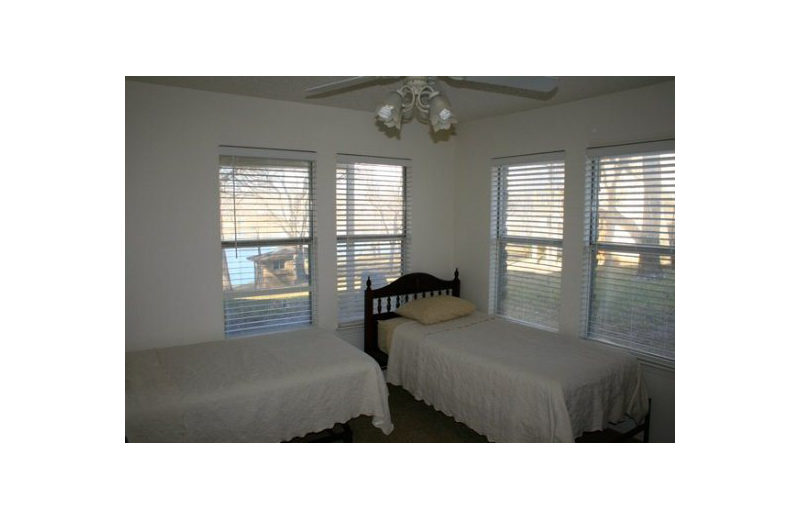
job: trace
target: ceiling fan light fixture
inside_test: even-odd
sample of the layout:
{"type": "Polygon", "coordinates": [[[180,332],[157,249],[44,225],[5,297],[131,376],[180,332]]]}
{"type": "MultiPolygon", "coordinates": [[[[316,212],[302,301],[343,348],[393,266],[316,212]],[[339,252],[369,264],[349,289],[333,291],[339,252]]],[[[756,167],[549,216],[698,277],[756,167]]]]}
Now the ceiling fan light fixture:
{"type": "Polygon", "coordinates": [[[454,124],[458,122],[450,104],[446,97],[441,93],[439,93],[429,99],[429,112],[430,124],[434,131],[447,130],[454,124]]]}
{"type": "MultiPolygon", "coordinates": [[[[401,78],[402,84],[396,91],[390,93],[382,103],[375,108],[375,117],[387,127],[400,129],[404,122],[409,122],[416,117],[421,122],[430,124],[434,132],[449,129],[458,122],[447,98],[438,89],[437,76],[357,76],[338,80],[306,89],[309,94],[318,94],[345,89],[359,88],[379,78],[401,78]]],[[[452,79],[462,83],[459,87],[476,88],[473,84],[480,84],[538,93],[548,93],[558,90],[558,78],[545,76],[507,77],[469,76],[448,76],[452,79]]]]}
{"type": "Polygon", "coordinates": [[[400,128],[402,124],[403,108],[402,96],[397,92],[391,92],[382,103],[378,105],[375,111],[376,118],[389,128],[395,127],[400,128]]]}

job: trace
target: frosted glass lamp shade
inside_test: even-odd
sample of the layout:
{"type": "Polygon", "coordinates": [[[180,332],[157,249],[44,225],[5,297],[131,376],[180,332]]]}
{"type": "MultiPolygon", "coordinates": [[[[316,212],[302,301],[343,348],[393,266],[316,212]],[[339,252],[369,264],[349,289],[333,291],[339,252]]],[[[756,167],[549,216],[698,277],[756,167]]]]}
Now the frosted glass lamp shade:
{"type": "Polygon", "coordinates": [[[399,129],[402,124],[402,117],[403,113],[402,102],[402,98],[398,92],[392,92],[386,97],[384,101],[377,106],[375,112],[376,118],[389,128],[395,127],[399,129]]]}

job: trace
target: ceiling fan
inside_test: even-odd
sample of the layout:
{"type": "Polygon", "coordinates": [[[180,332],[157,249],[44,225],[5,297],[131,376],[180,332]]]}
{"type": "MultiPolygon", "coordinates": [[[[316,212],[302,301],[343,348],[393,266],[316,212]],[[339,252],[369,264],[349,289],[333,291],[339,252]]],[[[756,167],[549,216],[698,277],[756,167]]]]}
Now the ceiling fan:
{"type": "MultiPolygon", "coordinates": [[[[313,87],[304,91],[309,94],[319,94],[354,87],[358,87],[382,78],[402,78],[402,85],[396,90],[390,93],[382,103],[375,110],[376,118],[389,128],[400,128],[403,122],[408,122],[416,115],[422,122],[429,122],[434,131],[450,129],[457,120],[448,100],[439,88],[436,76],[360,76],[352,77],[313,87]]],[[[444,76],[454,80],[466,82],[463,86],[470,89],[470,84],[481,84],[539,93],[547,93],[553,91],[558,85],[558,79],[544,76],[514,77],[444,76]]]]}

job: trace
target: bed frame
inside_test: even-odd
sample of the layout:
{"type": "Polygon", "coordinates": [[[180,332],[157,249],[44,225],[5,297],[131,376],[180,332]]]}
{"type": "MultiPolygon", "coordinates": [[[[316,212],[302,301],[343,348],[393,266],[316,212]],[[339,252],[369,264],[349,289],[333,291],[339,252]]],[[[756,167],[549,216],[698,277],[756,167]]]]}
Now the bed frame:
{"type": "MultiPolygon", "coordinates": [[[[460,297],[460,282],[458,269],[455,269],[453,280],[443,280],[426,273],[411,273],[400,277],[393,282],[383,287],[376,289],[372,289],[371,278],[367,279],[365,294],[364,336],[364,350],[378,362],[381,367],[385,369],[388,363],[388,356],[377,347],[377,329],[378,321],[400,316],[392,311],[413,299],[431,297],[444,294],[460,297]]],[[[639,433],[643,433],[643,442],[649,442],[649,433],[651,406],[648,400],[648,411],[644,421],[628,431],[622,432],[616,432],[611,442],[625,442],[632,438],[639,433]]],[[[582,442],[593,442],[588,439],[582,442]]]]}
{"type": "Polygon", "coordinates": [[[384,287],[373,289],[371,280],[368,276],[365,294],[364,340],[364,350],[377,361],[382,368],[386,368],[388,361],[388,356],[378,348],[377,339],[377,327],[378,321],[400,316],[391,310],[396,309],[413,299],[444,295],[460,296],[460,284],[458,268],[456,269],[452,280],[443,280],[426,273],[412,273],[404,275],[384,287]]]}

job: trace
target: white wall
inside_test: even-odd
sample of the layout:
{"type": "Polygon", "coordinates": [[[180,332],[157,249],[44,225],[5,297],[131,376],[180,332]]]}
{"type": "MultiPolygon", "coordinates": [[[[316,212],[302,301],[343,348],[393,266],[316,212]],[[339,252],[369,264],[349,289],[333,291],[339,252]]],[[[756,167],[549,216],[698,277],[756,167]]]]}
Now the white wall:
{"type": "MultiPolygon", "coordinates": [[[[372,113],[190,90],[126,81],[126,351],[223,339],[223,329],[218,186],[218,145],[227,145],[317,151],[318,267],[318,319],[320,327],[336,330],[335,155],[341,153],[410,158],[412,162],[412,268],[442,277],[452,276],[454,190],[453,185],[454,141],[433,143],[424,124],[409,124],[402,130],[401,139],[387,137],[376,126],[372,113]]],[[[359,346],[362,342],[360,330],[343,331],[344,337],[359,346]]]]}
{"type": "MultiPolygon", "coordinates": [[[[586,147],[626,143],[675,137],[674,81],[643,88],[556,106],[458,124],[456,151],[455,245],[454,262],[461,272],[463,297],[473,301],[482,311],[487,309],[489,294],[489,266],[491,185],[490,162],[491,158],[561,150],[566,150],[565,203],[561,307],[559,324],[560,332],[573,336],[581,335],[581,309],[585,160],[586,147]]],[[[674,441],[674,370],[646,364],[645,377],[653,398],[653,440],[674,441]]]]}

